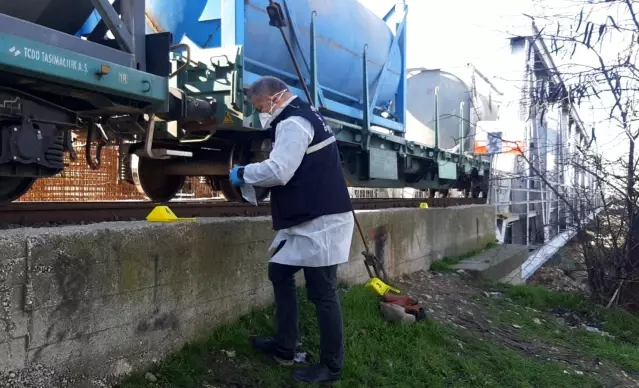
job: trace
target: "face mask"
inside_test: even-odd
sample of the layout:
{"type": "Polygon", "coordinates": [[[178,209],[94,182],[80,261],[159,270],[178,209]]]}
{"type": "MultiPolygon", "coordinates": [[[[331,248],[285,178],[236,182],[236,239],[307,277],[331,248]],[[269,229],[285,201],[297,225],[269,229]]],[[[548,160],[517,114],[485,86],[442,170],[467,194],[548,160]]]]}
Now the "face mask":
{"type": "Polygon", "coordinates": [[[271,119],[272,115],[268,113],[259,113],[259,118],[261,126],[265,129],[267,128],[268,121],[271,119]]]}
{"type": "Polygon", "coordinates": [[[269,97],[269,101],[271,105],[268,111],[269,112],[261,112],[258,114],[261,126],[266,129],[269,121],[272,117],[274,112],[273,111],[275,107],[276,102],[279,100],[286,91],[287,90],[283,90],[269,97]],[[273,98],[276,97],[275,99],[273,98]]]}
{"type": "Polygon", "coordinates": [[[270,107],[267,113],[271,115],[273,114],[273,111],[275,107],[275,105],[286,91],[287,90],[281,90],[281,91],[269,97],[270,107]]]}
{"type": "Polygon", "coordinates": [[[271,97],[271,105],[270,111],[269,113],[273,114],[273,110],[275,106],[275,103],[280,100],[283,95],[286,91],[287,90],[281,90],[281,91],[275,94],[271,97]],[[272,100],[276,95],[277,97],[274,102],[273,100],[272,100]]]}

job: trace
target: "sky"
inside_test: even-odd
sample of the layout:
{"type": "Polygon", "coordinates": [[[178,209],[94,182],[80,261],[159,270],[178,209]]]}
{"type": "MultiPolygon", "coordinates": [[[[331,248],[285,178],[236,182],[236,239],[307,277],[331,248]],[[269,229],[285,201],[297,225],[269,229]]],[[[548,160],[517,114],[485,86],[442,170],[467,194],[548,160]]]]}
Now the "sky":
{"type": "MultiPolygon", "coordinates": [[[[407,34],[408,48],[407,59],[409,67],[446,68],[462,68],[470,61],[480,68],[494,67],[494,52],[508,53],[509,44],[505,30],[514,30],[513,26],[524,26],[525,19],[517,14],[528,7],[529,0],[491,0],[485,1],[465,0],[432,1],[420,0],[406,0],[409,10],[407,22],[407,34]],[[438,37],[431,40],[427,37],[438,37]]],[[[378,15],[382,16],[398,1],[378,0],[360,0],[360,2],[378,15]]]]}
{"type": "MultiPolygon", "coordinates": [[[[530,18],[524,15],[533,15],[539,27],[551,22],[559,15],[566,26],[577,19],[580,10],[587,0],[450,0],[444,1],[406,0],[409,10],[407,22],[407,57],[408,67],[438,68],[454,73],[463,71],[468,63],[472,63],[493,82],[498,85],[504,82],[507,60],[510,54],[509,37],[515,34],[530,34],[530,18]]],[[[599,151],[612,158],[616,157],[625,149],[619,146],[619,130],[611,127],[606,119],[607,111],[600,106],[594,109],[586,103],[577,109],[587,128],[596,123],[599,151]]],[[[397,1],[378,0],[358,0],[381,18],[397,1]]],[[[587,53],[578,52],[576,57],[571,60],[576,63],[592,64],[592,58],[587,57],[587,53]]],[[[559,67],[568,64],[568,59],[554,58],[559,67]]]]}

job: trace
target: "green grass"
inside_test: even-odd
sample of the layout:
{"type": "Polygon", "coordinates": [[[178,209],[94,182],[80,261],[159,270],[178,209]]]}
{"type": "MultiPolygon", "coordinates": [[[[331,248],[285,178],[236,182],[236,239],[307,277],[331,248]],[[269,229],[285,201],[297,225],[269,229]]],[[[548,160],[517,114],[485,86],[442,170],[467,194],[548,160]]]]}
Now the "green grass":
{"type": "MultiPolygon", "coordinates": [[[[377,298],[362,286],[342,291],[342,305],[344,317],[346,350],[344,380],[335,386],[342,387],[577,387],[583,388],[601,386],[590,377],[564,373],[564,366],[526,358],[502,346],[481,340],[471,334],[431,321],[425,321],[406,326],[386,324],[380,317],[377,298]]],[[[213,387],[234,383],[247,387],[297,387],[290,376],[290,369],[271,365],[265,358],[250,349],[247,339],[249,335],[270,333],[272,329],[272,308],[252,313],[233,324],[216,329],[206,340],[188,345],[150,370],[159,380],[155,383],[146,382],[143,373],[132,376],[121,384],[120,388],[165,387],[203,387],[205,382],[213,387]],[[230,360],[222,350],[237,352],[230,360]]],[[[313,307],[303,297],[300,308],[303,346],[308,349],[318,349],[318,337],[313,307]]]]}
{"type": "Polygon", "coordinates": [[[450,272],[454,270],[452,267],[462,261],[477,255],[484,251],[498,246],[497,242],[489,242],[484,248],[478,249],[471,251],[459,256],[453,257],[445,257],[441,260],[431,263],[430,270],[434,271],[443,272],[450,272]]]}
{"type": "Polygon", "coordinates": [[[634,372],[639,371],[639,317],[631,313],[615,309],[607,309],[592,303],[579,294],[553,291],[541,286],[529,285],[520,286],[501,286],[503,291],[516,305],[505,300],[493,299],[496,307],[494,311],[498,320],[506,324],[516,324],[521,326],[521,333],[524,338],[544,339],[581,352],[588,355],[612,361],[625,370],[634,372]],[[611,338],[600,334],[590,332],[583,328],[572,329],[567,325],[559,323],[550,312],[557,307],[575,313],[585,324],[602,323],[595,326],[615,337],[611,338]]]}

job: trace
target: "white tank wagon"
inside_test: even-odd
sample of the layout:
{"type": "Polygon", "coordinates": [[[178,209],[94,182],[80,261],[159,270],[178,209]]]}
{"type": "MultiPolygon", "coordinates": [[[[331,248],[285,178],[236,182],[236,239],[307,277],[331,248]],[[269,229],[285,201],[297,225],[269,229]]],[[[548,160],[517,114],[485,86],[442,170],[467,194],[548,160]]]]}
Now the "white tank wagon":
{"type": "MultiPolygon", "coordinates": [[[[439,147],[450,152],[468,154],[475,153],[476,144],[475,139],[478,121],[498,121],[503,93],[470,63],[466,68],[454,74],[440,69],[412,68],[408,70],[407,83],[406,140],[432,147],[439,147]],[[459,140],[463,138],[462,147],[459,140]]],[[[432,192],[430,195],[458,197],[468,196],[470,193],[463,193],[457,190],[444,190],[437,194],[432,192]]]]}
{"type": "Polygon", "coordinates": [[[407,89],[407,108],[406,139],[412,141],[434,147],[439,140],[439,147],[453,152],[459,152],[459,139],[464,138],[463,151],[467,153],[473,153],[476,124],[479,120],[498,120],[499,114],[501,92],[492,85],[488,79],[471,65],[459,75],[437,69],[416,68],[408,70],[407,89]],[[436,131],[439,126],[439,135],[437,140],[436,131]],[[437,108],[434,106],[437,98],[437,108]]]}

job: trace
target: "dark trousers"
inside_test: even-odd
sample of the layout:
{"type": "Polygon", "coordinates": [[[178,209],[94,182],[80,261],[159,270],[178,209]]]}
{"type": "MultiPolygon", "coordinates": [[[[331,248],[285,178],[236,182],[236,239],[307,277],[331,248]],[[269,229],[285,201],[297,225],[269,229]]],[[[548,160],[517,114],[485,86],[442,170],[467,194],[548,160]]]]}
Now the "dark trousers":
{"type": "Polygon", "coordinates": [[[331,370],[341,370],[343,366],[343,356],[344,352],[342,318],[341,309],[337,289],[337,265],[322,267],[300,267],[273,263],[269,263],[269,278],[273,285],[275,297],[277,330],[276,328],[275,342],[284,350],[295,351],[299,336],[298,323],[298,305],[294,275],[303,268],[305,278],[308,298],[315,306],[320,332],[320,363],[327,365],[331,370]]]}

